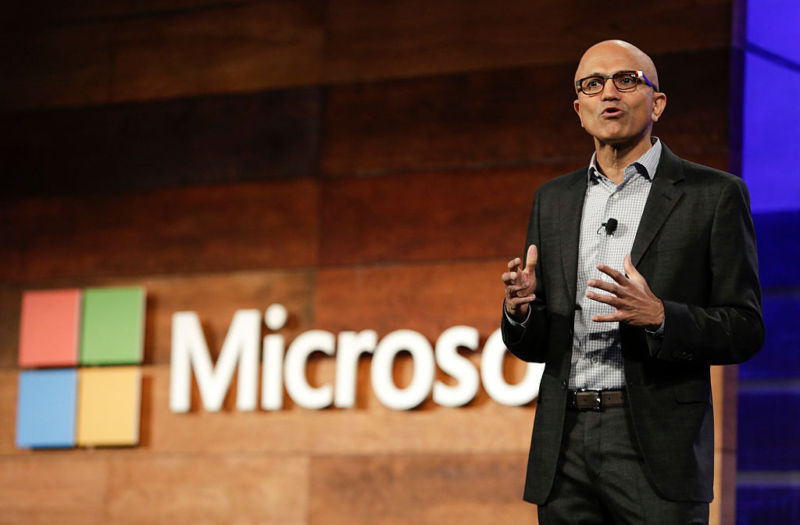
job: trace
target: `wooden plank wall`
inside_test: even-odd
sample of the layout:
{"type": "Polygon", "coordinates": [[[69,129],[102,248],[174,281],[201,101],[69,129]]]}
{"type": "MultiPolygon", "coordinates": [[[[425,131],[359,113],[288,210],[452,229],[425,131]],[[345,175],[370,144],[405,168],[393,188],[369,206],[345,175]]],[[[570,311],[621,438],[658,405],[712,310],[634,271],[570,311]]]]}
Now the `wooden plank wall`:
{"type": "MultiPolygon", "coordinates": [[[[197,310],[213,351],[218,351],[235,309],[284,304],[290,312],[286,340],[307,329],[416,329],[433,341],[447,327],[462,323],[480,329],[482,343],[498,325],[502,292],[499,277],[505,260],[522,252],[529,203],[538,184],[586,163],[592,147],[572,111],[572,73],[582,51],[595,41],[616,36],[632,41],[654,55],[670,105],[656,132],[678,154],[724,169],[728,163],[728,87],[731,0],[616,3],[613,10],[599,3],[385,0],[162,0],[90,2],[17,0],[3,14],[0,134],[0,481],[0,523],[273,523],[278,524],[535,523],[535,508],[520,501],[534,406],[511,408],[496,405],[483,390],[468,408],[445,409],[428,401],[412,412],[392,412],[379,404],[369,388],[367,360],[360,362],[357,408],[311,412],[290,403],[280,412],[236,413],[231,395],[220,413],[171,414],[168,408],[170,315],[177,310],[197,310]],[[20,295],[24,289],[115,284],[143,284],[148,290],[141,446],[129,449],[26,451],[14,447],[20,295]]],[[[733,523],[735,426],[735,372],[715,370],[717,409],[717,499],[712,506],[712,523],[733,523]]],[[[308,370],[313,383],[331,381],[334,367],[330,359],[313,359],[308,370]]],[[[412,363],[400,360],[398,381],[408,381],[412,363]]],[[[508,362],[507,377],[521,378],[520,363],[508,362]]]]}

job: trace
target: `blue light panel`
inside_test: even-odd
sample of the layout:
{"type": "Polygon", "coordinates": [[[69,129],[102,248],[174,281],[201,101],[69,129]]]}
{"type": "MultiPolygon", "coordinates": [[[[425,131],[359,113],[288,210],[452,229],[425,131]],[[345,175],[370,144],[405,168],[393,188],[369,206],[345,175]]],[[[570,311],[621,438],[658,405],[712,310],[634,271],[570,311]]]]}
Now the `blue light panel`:
{"type": "Polygon", "coordinates": [[[800,63],[800,8],[798,8],[798,0],[749,0],[747,4],[747,41],[752,44],[771,53],[779,55],[796,63],[800,63]]]}
{"type": "Polygon", "coordinates": [[[747,52],[745,60],[745,79],[744,94],[742,172],[751,194],[751,208],[754,213],[782,211],[800,209],[800,130],[800,106],[794,100],[794,88],[800,85],[800,72],[787,68],[772,60],[747,52]]]}

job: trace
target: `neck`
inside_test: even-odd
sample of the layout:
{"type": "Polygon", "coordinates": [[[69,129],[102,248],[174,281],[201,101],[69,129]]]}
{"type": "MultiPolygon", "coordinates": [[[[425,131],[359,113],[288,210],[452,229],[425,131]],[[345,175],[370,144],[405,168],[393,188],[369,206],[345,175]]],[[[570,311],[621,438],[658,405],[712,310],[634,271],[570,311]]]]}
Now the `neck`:
{"type": "Polygon", "coordinates": [[[616,184],[620,184],[624,179],[624,173],[625,167],[640,158],[652,146],[649,132],[640,139],[632,143],[622,144],[618,143],[616,144],[604,143],[595,137],[596,157],[596,162],[603,174],[616,184]]]}

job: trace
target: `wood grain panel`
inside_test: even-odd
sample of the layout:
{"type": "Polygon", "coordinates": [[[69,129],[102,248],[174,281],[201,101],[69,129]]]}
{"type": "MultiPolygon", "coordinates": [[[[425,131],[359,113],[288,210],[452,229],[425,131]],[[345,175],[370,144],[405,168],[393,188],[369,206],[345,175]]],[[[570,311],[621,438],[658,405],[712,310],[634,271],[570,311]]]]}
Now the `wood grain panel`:
{"type": "Polygon", "coordinates": [[[709,514],[709,524],[714,525],[734,525],[736,521],[736,451],[722,451],[718,449],[715,451],[714,488],[714,500],[710,503],[709,514]]]}
{"type": "MultiPolygon", "coordinates": [[[[411,411],[392,411],[379,403],[365,380],[368,376],[364,370],[360,372],[359,390],[362,404],[354,409],[333,409],[310,411],[299,407],[287,400],[282,411],[243,413],[230,410],[218,413],[209,413],[199,409],[186,414],[174,414],[168,411],[166,372],[158,367],[153,376],[154,392],[150,450],[161,452],[235,452],[333,454],[366,454],[453,453],[510,452],[524,454],[529,446],[534,410],[530,407],[507,407],[496,404],[482,390],[470,408],[443,408],[428,401],[419,409],[411,411]]],[[[333,364],[329,359],[316,365],[320,370],[311,365],[309,375],[316,385],[333,376],[333,364]]],[[[199,405],[193,399],[193,408],[199,405]]]]}
{"type": "Polygon", "coordinates": [[[19,374],[16,369],[0,369],[0,454],[25,454],[16,448],[16,435],[18,378],[19,374]]]}
{"type": "Polygon", "coordinates": [[[714,492],[717,496],[711,505],[710,509],[712,521],[724,525],[731,525],[735,524],[736,507],[737,437],[738,410],[738,366],[715,366],[711,368],[712,389],[714,402],[715,448],[714,492]]]}
{"type": "MultiPolygon", "coordinates": [[[[0,117],[0,136],[6,146],[0,153],[2,171],[19,175],[0,181],[4,196],[107,191],[191,183],[222,182],[307,176],[315,174],[319,136],[319,97],[317,89],[290,90],[77,109],[10,113],[0,117]]],[[[580,129],[571,109],[571,96],[560,83],[571,76],[571,66],[550,66],[537,72],[518,70],[350,87],[334,88],[328,95],[323,167],[330,174],[368,174],[423,169],[465,169],[483,165],[558,164],[565,158],[572,159],[564,168],[584,164],[592,149],[590,139],[580,129]],[[557,92],[562,102],[551,102],[557,92]]],[[[726,101],[727,53],[706,52],[701,59],[672,54],[658,59],[671,104],[656,131],[675,151],[689,158],[727,158],[726,101]],[[706,76],[710,81],[688,87],[687,80],[706,76]]]]}
{"type": "Polygon", "coordinates": [[[0,289],[0,369],[12,368],[16,368],[18,363],[18,357],[21,307],[22,293],[20,289],[8,286],[2,286],[0,289]]]}
{"type": "MultiPolygon", "coordinates": [[[[312,328],[314,272],[308,270],[272,271],[147,278],[132,280],[108,279],[84,279],[79,282],[72,282],[71,286],[141,286],[145,288],[147,299],[145,322],[144,364],[169,363],[172,315],[179,311],[194,311],[200,317],[212,357],[218,355],[234,314],[237,310],[253,308],[263,312],[273,303],[282,304],[289,311],[289,319],[281,332],[289,341],[301,332],[312,328]]],[[[9,288],[0,289],[0,368],[17,368],[20,311],[22,289],[9,288]]]]}
{"type": "Polygon", "coordinates": [[[145,360],[147,364],[160,363],[169,363],[172,327],[172,315],[179,311],[193,311],[197,313],[203,326],[211,355],[216,358],[220,351],[234,313],[241,309],[257,309],[263,313],[271,304],[278,303],[283,305],[290,315],[287,323],[280,333],[290,341],[301,332],[312,329],[314,273],[307,270],[251,272],[181,277],[150,278],[130,283],[146,287],[148,301],[146,316],[145,360]]]}
{"type": "MultiPolygon", "coordinates": [[[[730,50],[724,45],[723,49],[685,53],[675,53],[653,57],[659,72],[660,87],[667,95],[667,108],[654,129],[654,134],[662,138],[677,155],[687,158],[698,158],[700,162],[707,161],[714,166],[714,158],[727,158],[729,143],[728,120],[729,114],[730,50]],[[703,83],[696,80],[703,79],[703,83]]],[[[727,169],[727,163],[720,169],[727,169]]]]}
{"type": "Polygon", "coordinates": [[[11,175],[2,179],[0,186],[4,198],[22,195],[54,195],[62,193],[94,193],[190,184],[307,177],[315,175],[319,135],[319,92],[315,89],[294,89],[257,93],[81,108],[12,112],[0,116],[0,138],[5,146],[0,152],[0,170],[11,175]]]}
{"type": "MultiPolygon", "coordinates": [[[[173,414],[168,411],[168,366],[144,367],[145,383],[152,382],[152,387],[145,390],[143,429],[152,437],[138,448],[123,450],[107,449],[48,452],[19,451],[13,448],[13,414],[1,413],[0,462],[10,461],[12,457],[42,461],[29,470],[32,480],[63,462],[77,461],[81,465],[104,458],[114,461],[113,475],[118,492],[112,502],[112,512],[138,522],[146,519],[145,512],[133,508],[146,501],[167,507],[176,515],[192,514],[192,510],[183,508],[197,494],[206,490],[207,480],[201,476],[187,487],[178,483],[165,489],[173,504],[160,502],[161,485],[153,489],[152,481],[190,473],[192,465],[218,472],[221,491],[244,476],[235,465],[240,461],[253,462],[252,452],[266,461],[264,454],[311,454],[314,462],[311,472],[318,473],[316,455],[336,456],[325,459],[333,470],[343,468],[353,476],[367,478],[353,484],[353,488],[374,483],[376,454],[385,461],[396,453],[398,494],[409,495],[416,502],[415,490],[420,486],[429,488],[444,480],[424,479],[431,473],[467,470],[449,482],[470,481],[472,474],[485,476],[490,474],[480,468],[481,458],[493,452],[513,458],[501,470],[517,471],[513,480],[501,476],[491,493],[512,502],[519,502],[533,411],[529,408],[501,407],[486,399],[484,392],[470,408],[450,409],[434,407],[408,412],[396,412],[380,407],[371,399],[368,406],[353,410],[307,411],[290,406],[279,412],[236,413],[229,411],[213,414],[196,411],[189,414],[173,414]],[[413,474],[403,465],[408,461],[418,465],[413,474]],[[357,465],[366,465],[367,475],[357,465]],[[426,454],[415,461],[415,454],[426,454]]],[[[720,523],[715,516],[731,511],[733,484],[729,469],[735,462],[735,452],[721,450],[717,444],[715,493],[718,497],[712,505],[712,523],[720,523]]],[[[327,498],[341,499],[340,505],[355,505],[370,513],[379,509],[391,513],[380,493],[375,494],[375,507],[365,506],[351,494],[329,494],[331,480],[324,474],[312,479],[311,494],[314,498],[311,514],[316,515],[333,504],[327,498]]],[[[14,406],[14,372],[0,372],[0,409],[14,406]]],[[[434,512],[457,512],[443,496],[437,501],[443,507],[434,512]]],[[[420,519],[444,518],[422,505],[420,519]]],[[[490,511],[481,507],[473,509],[479,517],[490,511]]],[[[484,499],[469,496],[469,506],[484,499]]],[[[40,508],[44,520],[50,515],[40,508]]],[[[387,471],[384,465],[377,472],[387,471]]]]}
{"type": "Polygon", "coordinates": [[[256,183],[158,190],[124,195],[92,195],[77,197],[39,198],[10,202],[0,210],[0,281],[23,282],[69,280],[121,276],[279,267],[300,267],[314,265],[317,259],[317,222],[318,190],[317,183],[307,178],[290,182],[256,183]]]}
{"type": "Polygon", "coordinates": [[[42,106],[96,104],[107,102],[109,98],[110,73],[114,57],[114,26],[110,24],[94,23],[50,28],[37,31],[16,27],[9,23],[4,25],[5,30],[0,37],[0,56],[2,60],[4,81],[0,85],[0,110],[42,106]]]}
{"type": "Polygon", "coordinates": [[[737,427],[738,381],[738,366],[730,365],[726,366],[711,366],[712,392],[714,404],[716,447],[721,451],[736,453],[737,427]]]}
{"type": "MultiPolygon", "coordinates": [[[[230,387],[228,401],[221,412],[211,413],[201,409],[195,392],[191,412],[183,414],[172,413],[169,408],[169,365],[143,366],[143,390],[140,446],[127,450],[99,448],[94,450],[77,449],[58,453],[68,456],[87,457],[117,457],[122,454],[136,456],[192,454],[202,457],[217,454],[316,454],[351,455],[428,453],[448,454],[501,453],[525,454],[529,446],[534,410],[531,406],[507,407],[493,402],[482,389],[468,408],[445,408],[428,401],[420,409],[409,411],[393,411],[380,404],[368,384],[368,370],[359,370],[359,399],[357,408],[313,411],[300,408],[288,399],[281,411],[238,412],[234,410],[236,384],[230,387]]],[[[0,456],[47,456],[47,452],[18,450],[14,443],[16,403],[16,372],[0,371],[4,383],[0,388],[0,414],[5,416],[0,423],[0,456]]],[[[315,384],[320,384],[335,374],[331,359],[309,365],[309,378],[315,384]]]]}
{"type": "Polygon", "coordinates": [[[105,489],[110,477],[108,462],[104,459],[56,453],[51,454],[45,453],[23,457],[0,457],[0,485],[3,489],[0,493],[0,506],[3,510],[0,523],[33,525],[59,523],[72,524],[103,525],[107,523],[105,515],[105,489]]]}
{"type": "MultiPolygon", "coordinates": [[[[65,193],[94,192],[139,184],[136,179],[125,181],[118,176],[117,163],[127,111],[120,107],[93,107],[38,111],[15,111],[0,114],[0,136],[5,147],[0,150],[0,168],[9,175],[0,182],[3,200],[15,199],[27,195],[41,195],[65,193]]],[[[143,180],[149,180],[149,175],[143,174],[143,180]]]]}
{"type": "Polygon", "coordinates": [[[307,1],[276,0],[257,2],[156,0],[131,3],[56,2],[53,6],[20,2],[6,14],[7,26],[13,21],[18,30],[7,33],[3,41],[9,81],[2,86],[4,107],[42,107],[89,104],[213,93],[226,93],[322,83],[343,83],[575,61],[587,46],[612,34],[634,42],[652,54],[693,51],[730,46],[731,0],[714,0],[700,4],[687,0],[649,7],[638,3],[609,12],[600,5],[561,6],[544,2],[520,3],[500,9],[488,0],[424,3],[417,0],[398,0],[376,3],[363,0],[307,1]]]}
{"type": "MultiPolygon", "coordinates": [[[[694,162],[715,168],[721,170],[741,175],[741,171],[736,171],[736,167],[731,161],[730,153],[721,147],[718,148],[709,146],[705,151],[693,151],[681,152],[680,156],[685,159],[694,162]]],[[[671,143],[669,148],[672,148],[671,143]]]]}
{"type": "Polygon", "coordinates": [[[149,16],[178,11],[197,11],[218,9],[228,4],[242,3],[240,0],[108,0],[101,2],[90,0],[37,0],[33,2],[26,0],[8,0],[6,9],[0,17],[0,21],[14,20],[16,26],[32,28],[82,23],[102,20],[111,21],[137,16],[149,16]]]}
{"type": "Polygon", "coordinates": [[[111,464],[111,477],[107,494],[108,510],[108,524],[113,525],[192,523],[201,524],[247,524],[277,523],[289,525],[305,525],[308,500],[308,459],[302,457],[231,454],[231,455],[188,456],[115,458],[111,464]]]}
{"type": "Polygon", "coordinates": [[[733,525],[736,520],[736,437],[737,413],[739,390],[739,366],[711,366],[711,384],[714,401],[714,491],[715,497],[711,504],[710,515],[711,523],[727,525],[733,525]]]}
{"type": "Polygon", "coordinates": [[[144,19],[131,19],[120,25],[116,38],[117,45],[110,94],[111,100],[137,100],[209,93],[240,92],[270,88],[313,84],[319,82],[323,49],[325,4],[320,0],[275,0],[262,2],[248,2],[204,11],[171,13],[144,19]]]}
{"type": "MultiPolygon", "coordinates": [[[[413,171],[437,171],[475,167],[529,165],[543,163],[587,163],[594,148],[591,139],[581,128],[572,106],[574,95],[571,85],[578,57],[578,53],[569,62],[528,68],[331,87],[327,92],[321,167],[326,176],[369,175],[413,171]]],[[[702,52],[655,56],[663,87],[669,98],[667,111],[654,130],[677,154],[689,156],[716,152],[727,155],[727,91],[729,58],[726,51],[711,50],[702,52]]]]}
{"type": "Polygon", "coordinates": [[[714,0],[700,4],[687,0],[645,6],[641,2],[624,1],[611,11],[603,4],[535,2],[518,2],[501,6],[488,0],[425,2],[421,0],[394,0],[379,2],[364,0],[331,0],[329,9],[328,42],[326,47],[325,80],[336,83],[467,71],[488,68],[559,62],[576,62],[581,53],[593,43],[613,36],[631,41],[650,53],[729,47],[730,40],[731,0],[714,0]]]}
{"type": "Polygon", "coordinates": [[[323,185],[322,195],[320,263],[324,266],[381,262],[458,260],[493,257],[509,259],[522,254],[533,195],[539,184],[579,166],[558,164],[526,168],[398,175],[375,178],[351,178],[326,181],[323,185]]]}
{"type": "Polygon", "coordinates": [[[581,130],[572,107],[573,95],[569,88],[574,70],[573,64],[550,66],[331,87],[327,94],[325,105],[322,171],[329,176],[380,174],[413,170],[440,170],[457,167],[510,166],[529,163],[538,159],[585,160],[591,141],[581,130]]]}
{"type": "Polygon", "coordinates": [[[309,523],[313,525],[364,524],[437,524],[537,523],[534,506],[522,501],[521,497],[527,456],[523,454],[497,455],[441,456],[434,455],[395,457],[390,456],[354,457],[320,457],[311,459],[311,499],[309,523]]]}
{"type": "Polygon", "coordinates": [[[244,92],[271,88],[315,84],[321,76],[324,6],[322,0],[273,0],[258,2],[216,2],[214,6],[204,2],[198,7],[163,4],[168,9],[147,11],[147,6],[131,7],[140,3],[97,8],[84,3],[56,10],[56,14],[4,34],[2,42],[6,81],[0,88],[3,109],[82,105],[214,93],[244,92]]]}
{"type": "MultiPolygon", "coordinates": [[[[315,326],[332,331],[374,329],[380,334],[403,328],[414,329],[434,341],[447,327],[461,324],[476,327],[485,337],[499,327],[504,292],[500,277],[508,259],[494,259],[487,262],[461,262],[406,265],[323,269],[318,272],[315,305],[315,326]]],[[[520,246],[524,245],[524,233],[520,233],[520,246]]]]}

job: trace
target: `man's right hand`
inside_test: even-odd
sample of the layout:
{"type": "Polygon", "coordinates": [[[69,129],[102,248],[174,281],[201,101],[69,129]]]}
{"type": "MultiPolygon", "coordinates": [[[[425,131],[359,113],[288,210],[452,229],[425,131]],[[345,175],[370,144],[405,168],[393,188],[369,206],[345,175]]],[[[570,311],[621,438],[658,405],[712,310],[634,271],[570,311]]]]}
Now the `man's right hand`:
{"type": "Polygon", "coordinates": [[[535,267],[538,257],[537,247],[533,244],[528,247],[525,269],[521,268],[522,261],[519,257],[508,262],[508,271],[501,275],[505,286],[505,308],[509,316],[518,321],[522,321],[527,317],[529,305],[535,298],[534,292],[536,284],[535,267]]]}

